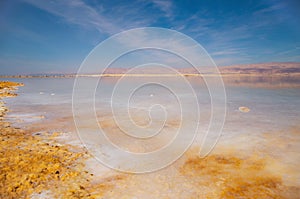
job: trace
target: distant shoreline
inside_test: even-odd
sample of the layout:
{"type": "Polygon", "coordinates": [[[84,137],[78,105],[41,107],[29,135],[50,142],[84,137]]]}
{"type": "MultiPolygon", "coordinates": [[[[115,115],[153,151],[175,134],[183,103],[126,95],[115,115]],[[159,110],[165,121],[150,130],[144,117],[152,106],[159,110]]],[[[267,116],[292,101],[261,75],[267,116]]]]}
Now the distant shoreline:
{"type": "Polygon", "coordinates": [[[88,77],[177,77],[181,76],[188,77],[219,77],[217,76],[226,77],[248,77],[246,76],[253,77],[300,77],[300,73],[280,73],[268,74],[262,73],[264,74],[254,73],[231,73],[211,74],[190,74],[186,73],[172,74],[125,74],[121,73],[123,74],[94,74],[68,75],[69,74],[63,75],[64,74],[58,75],[53,75],[49,74],[41,75],[0,75],[0,78],[67,78],[88,77]]]}
{"type": "Polygon", "coordinates": [[[273,77],[296,77],[300,76],[300,62],[270,62],[268,63],[244,64],[239,65],[223,66],[217,67],[217,71],[215,67],[201,67],[201,71],[194,67],[180,68],[173,68],[176,72],[170,72],[168,75],[167,71],[163,72],[158,68],[140,68],[133,73],[130,68],[109,68],[105,69],[100,73],[91,73],[93,72],[83,74],[69,73],[47,73],[29,74],[7,75],[0,75],[0,78],[65,78],[88,77],[124,77],[122,76],[131,77],[174,77],[178,76],[191,77],[214,77],[218,76],[227,77],[241,77],[245,76],[260,77],[264,77],[268,76],[273,77]]]}

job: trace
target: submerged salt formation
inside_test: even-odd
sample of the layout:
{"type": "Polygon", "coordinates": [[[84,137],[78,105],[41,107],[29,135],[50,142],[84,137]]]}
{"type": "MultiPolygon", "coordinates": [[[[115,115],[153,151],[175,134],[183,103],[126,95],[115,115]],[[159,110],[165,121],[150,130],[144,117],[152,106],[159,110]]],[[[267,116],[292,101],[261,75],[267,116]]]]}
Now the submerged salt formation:
{"type": "Polygon", "coordinates": [[[212,155],[203,159],[196,157],[191,158],[186,161],[181,169],[182,174],[193,181],[200,186],[206,186],[211,188],[214,191],[206,194],[208,198],[284,198],[284,193],[287,188],[283,186],[281,178],[269,172],[265,168],[267,162],[262,159],[254,158],[244,159],[240,158],[228,155],[229,156],[219,155],[212,155]]]}
{"type": "Polygon", "coordinates": [[[239,107],[239,111],[242,112],[246,113],[250,111],[250,108],[244,106],[240,106],[242,107],[239,107]]]}

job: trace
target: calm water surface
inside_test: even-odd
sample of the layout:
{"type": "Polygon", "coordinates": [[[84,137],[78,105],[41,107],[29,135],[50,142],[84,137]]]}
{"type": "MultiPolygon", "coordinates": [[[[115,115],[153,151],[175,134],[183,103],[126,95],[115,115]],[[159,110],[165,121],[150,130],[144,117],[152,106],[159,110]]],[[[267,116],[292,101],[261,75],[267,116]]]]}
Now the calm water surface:
{"type": "MultiPolygon", "coordinates": [[[[298,152],[300,148],[300,83],[297,79],[279,78],[255,78],[224,78],[227,100],[227,111],[223,131],[215,150],[220,150],[224,147],[233,148],[240,152],[268,154],[283,163],[295,175],[299,177],[297,181],[300,185],[300,176],[297,166],[300,162],[300,156],[298,152]],[[250,112],[246,113],[238,111],[240,106],[250,107],[250,112]]],[[[148,109],[154,104],[160,104],[166,108],[168,114],[166,123],[162,130],[165,134],[151,142],[133,143],[130,139],[121,141],[122,136],[117,124],[113,120],[111,108],[111,95],[117,79],[113,78],[104,78],[95,92],[95,107],[97,118],[104,131],[114,136],[108,136],[113,142],[121,147],[131,150],[140,150],[140,143],[144,152],[155,150],[165,145],[173,135],[181,120],[192,123],[193,117],[180,118],[180,111],[176,95],[188,102],[193,99],[193,94],[179,87],[175,95],[158,85],[152,85],[144,86],[133,94],[131,100],[125,99],[126,91],[119,91],[118,96],[114,101],[115,108],[120,110],[127,106],[135,125],[147,127],[150,123],[154,129],[164,120],[164,116],[158,106],[153,108],[150,116],[148,109]]],[[[15,125],[35,131],[61,131],[76,134],[72,112],[72,95],[74,79],[70,78],[55,79],[51,78],[9,79],[13,81],[22,82],[26,85],[16,92],[20,95],[15,98],[4,99],[10,109],[8,120],[13,121],[15,125]]],[[[203,81],[196,80],[191,78],[189,81],[194,89],[200,109],[199,134],[206,132],[211,114],[210,96],[203,81]]],[[[86,105],[92,103],[94,99],[85,98],[83,94],[79,101],[82,106],[79,117],[86,123],[86,134],[99,128],[98,124],[91,123],[86,105]]],[[[89,84],[94,78],[85,78],[86,88],[77,92],[84,92],[90,91],[89,84]]],[[[187,104],[184,109],[191,114],[195,111],[195,107],[187,104]]],[[[130,81],[124,84],[140,84],[140,79],[130,81]]],[[[125,114],[123,124],[132,123],[125,114]]],[[[118,118],[122,120],[122,114],[118,118]]],[[[177,81],[173,79],[174,82],[175,86],[177,81]]]]}

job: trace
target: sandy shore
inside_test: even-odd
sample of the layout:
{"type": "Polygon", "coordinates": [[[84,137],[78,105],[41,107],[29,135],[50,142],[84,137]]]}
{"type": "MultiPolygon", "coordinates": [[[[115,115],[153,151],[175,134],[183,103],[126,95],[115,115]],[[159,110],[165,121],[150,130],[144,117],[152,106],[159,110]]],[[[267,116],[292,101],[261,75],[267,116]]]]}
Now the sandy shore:
{"type": "Polygon", "coordinates": [[[0,149],[0,198],[298,198],[300,191],[300,187],[286,184],[282,178],[283,174],[279,170],[278,162],[270,157],[255,155],[248,156],[240,155],[229,150],[218,150],[204,159],[198,158],[196,150],[191,150],[183,157],[172,165],[157,172],[140,175],[126,174],[112,172],[107,175],[100,175],[92,172],[87,165],[91,158],[87,151],[79,147],[66,144],[59,143],[57,139],[61,134],[60,132],[50,133],[38,133],[16,128],[4,119],[8,110],[1,98],[17,96],[12,91],[23,84],[7,82],[0,82],[0,138],[1,142],[0,149]]]}

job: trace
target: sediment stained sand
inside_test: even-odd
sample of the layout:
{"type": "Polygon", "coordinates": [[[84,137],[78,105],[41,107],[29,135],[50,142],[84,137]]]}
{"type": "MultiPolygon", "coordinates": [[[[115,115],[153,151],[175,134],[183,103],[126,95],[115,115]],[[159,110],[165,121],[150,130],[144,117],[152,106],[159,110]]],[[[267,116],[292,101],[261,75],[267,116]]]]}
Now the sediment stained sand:
{"type": "Polygon", "coordinates": [[[277,169],[282,166],[281,164],[270,157],[264,157],[257,155],[245,156],[241,156],[235,151],[223,153],[215,153],[204,158],[198,157],[197,149],[193,149],[188,152],[179,160],[174,164],[162,170],[152,173],[140,175],[128,175],[127,180],[117,184],[116,188],[111,192],[107,192],[103,195],[108,198],[200,198],[243,198],[247,199],[276,198],[298,198],[300,191],[298,186],[286,184],[282,178],[283,174],[274,172],[274,168],[277,169]]]}
{"type": "Polygon", "coordinates": [[[210,187],[210,192],[205,194],[205,198],[296,198],[300,192],[299,187],[287,186],[283,184],[282,176],[278,174],[272,173],[272,167],[277,165],[266,157],[263,158],[255,157],[241,158],[233,155],[214,154],[202,159],[198,157],[191,157],[186,161],[181,169],[181,173],[192,181],[194,186],[205,186],[210,187]]]}
{"type": "MultiPolygon", "coordinates": [[[[13,127],[1,117],[0,120],[0,138],[1,142],[0,147],[0,198],[90,198],[98,198],[102,196],[104,192],[112,189],[115,185],[117,181],[123,180],[123,177],[114,176],[109,178],[104,178],[103,182],[95,183],[90,182],[92,174],[84,169],[84,161],[89,157],[85,151],[76,147],[68,145],[63,146],[56,142],[55,137],[60,133],[49,133],[32,135],[32,132],[28,132],[18,128],[13,127]]],[[[9,93],[8,96],[17,96],[10,93],[18,86],[22,85],[18,83],[8,82],[0,82],[1,92],[5,87],[5,93],[9,93]]],[[[8,109],[1,109],[1,114],[5,114],[8,109]]],[[[3,94],[2,97],[6,97],[8,95],[3,94]]]]}
{"type": "Polygon", "coordinates": [[[0,99],[4,97],[14,97],[17,95],[14,93],[10,91],[16,90],[15,89],[19,86],[23,86],[23,84],[22,83],[10,82],[0,82],[0,99]]]}

